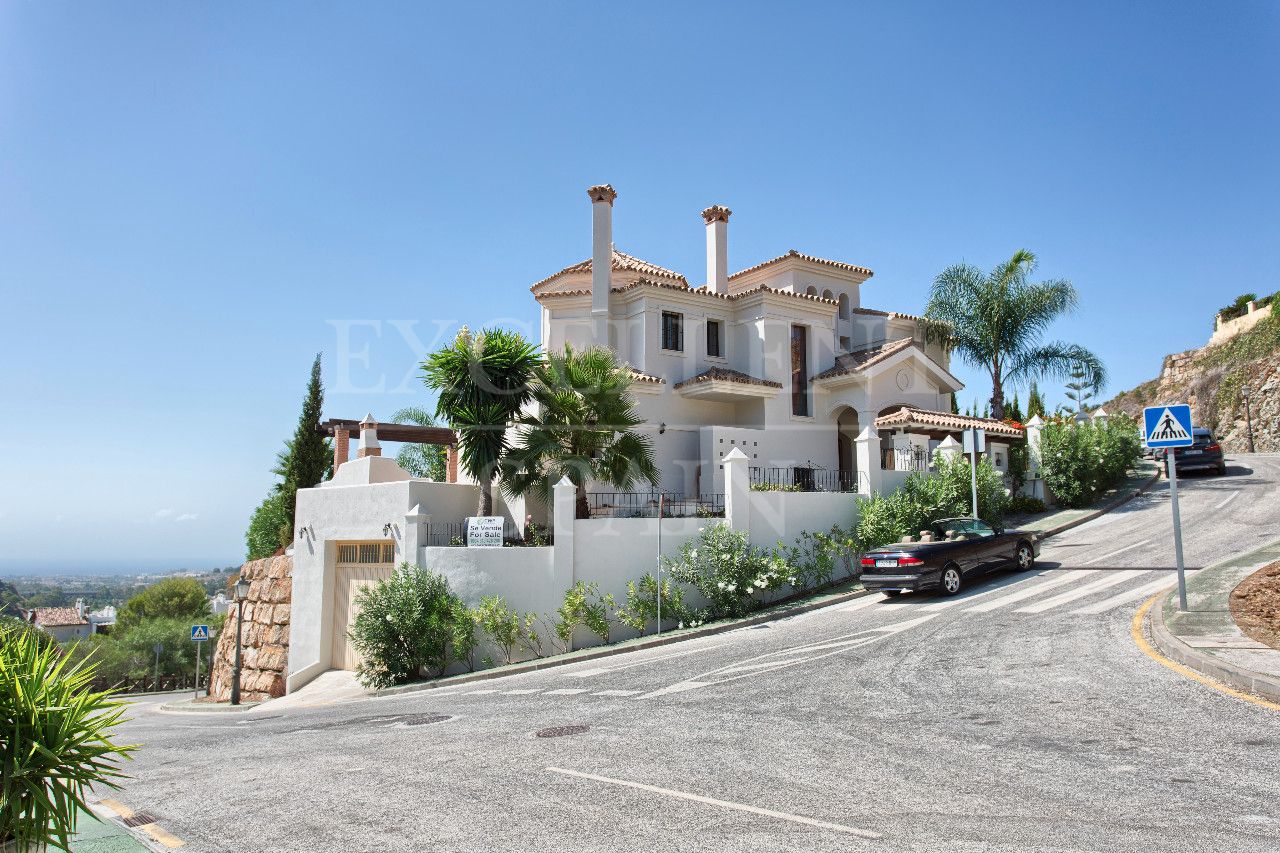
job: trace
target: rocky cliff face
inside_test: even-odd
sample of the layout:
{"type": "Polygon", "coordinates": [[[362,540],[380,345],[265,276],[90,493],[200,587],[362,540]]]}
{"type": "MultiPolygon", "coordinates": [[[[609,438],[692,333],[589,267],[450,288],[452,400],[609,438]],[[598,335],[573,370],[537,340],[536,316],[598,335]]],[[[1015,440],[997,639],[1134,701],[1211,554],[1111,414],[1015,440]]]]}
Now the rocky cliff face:
{"type": "Polygon", "coordinates": [[[1255,448],[1259,453],[1280,451],[1280,318],[1268,317],[1249,330],[1225,343],[1171,355],[1165,358],[1160,376],[1103,404],[1108,413],[1125,412],[1139,417],[1144,406],[1166,403],[1186,402],[1192,406],[1194,423],[1214,430],[1227,452],[1245,452],[1248,446],[1244,402],[1240,389],[1247,386],[1250,390],[1249,406],[1255,448]]]}
{"type": "MultiPolygon", "coordinates": [[[[288,655],[291,600],[292,556],[276,556],[246,563],[241,569],[241,576],[251,581],[249,594],[243,610],[241,693],[241,701],[262,701],[284,695],[288,655]]],[[[215,653],[209,694],[217,701],[227,701],[230,697],[235,649],[236,608],[234,603],[215,653]]]]}

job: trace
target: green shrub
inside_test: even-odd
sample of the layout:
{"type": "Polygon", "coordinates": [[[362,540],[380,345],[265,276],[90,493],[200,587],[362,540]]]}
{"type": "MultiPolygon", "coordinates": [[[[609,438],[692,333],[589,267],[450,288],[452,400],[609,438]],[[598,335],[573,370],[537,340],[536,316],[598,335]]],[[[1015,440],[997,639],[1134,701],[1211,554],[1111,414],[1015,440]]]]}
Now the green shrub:
{"type": "Polygon", "coordinates": [[[116,789],[123,776],[118,763],[138,747],[114,744],[111,732],[121,720],[127,705],[89,689],[95,674],[93,665],[73,661],[27,632],[14,632],[0,646],[0,731],[4,734],[0,755],[0,845],[15,840],[19,849],[39,849],[45,844],[68,851],[80,811],[89,811],[85,796],[91,787],[116,789]]]}
{"type": "Polygon", "coordinates": [[[829,532],[813,531],[803,531],[793,545],[778,542],[774,554],[789,567],[795,579],[794,587],[799,591],[824,585],[832,581],[838,568],[848,575],[854,574],[857,558],[860,551],[856,530],[846,530],[835,525],[829,532]]]}
{"type": "Polygon", "coordinates": [[[608,643],[610,631],[609,612],[616,607],[612,594],[603,595],[599,592],[598,583],[578,581],[564,593],[564,600],[558,611],[554,630],[562,651],[569,651],[574,630],[581,625],[600,637],[603,642],[608,643]]]}
{"type": "Polygon", "coordinates": [[[1081,507],[1089,505],[1109,489],[1119,484],[1141,457],[1141,443],[1136,422],[1130,417],[1118,414],[1105,419],[1077,424],[1069,418],[1056,418],[1045,426],[1041,434],[1041,470],[1046,483],[1059,504],[1066,507],[1081,507]]]}
{"type": "Polygon", "coordinates": [[[449,662],[449,644],[454,638],[454,618],[460,611],[457,598],[452,594],[445,577],[404,562],[392,576],[362,590],[357,595],[356,601],[359,611],[349,631],[353,645],[362,658],[357,670],[359,679],[368,687],[380,688],[416,680],[424,668],[432,677],[442,674],[449,662]]]}
{"type": "Polygon", "coordinates": [[[1009,510],[1009,514],[1036,514],[1045,512],[1047,508],[1043,501],[1034,497],[1018,495],[1013,497],[1010,501],[1009,510]]]}
{"type": "MultiPolygon", "coordinates": [[[[620,621],[642,634],[646,633],[650,620],[656,625],[658,614],[658,582],[652,574],[646,574],[638,581],[628,581],[625,606],[615,612],[620,621]]],[[[669,579],[663,579],[661,586],[661,613],[664,623],[688,624],[694,621],[683,601],[684,589],[669,579]]]]}
{"type": "Polygon", "coordinates": [[[503,653],[505,664],[511,664],[516,649],[520,646],[523,627],[521,615],[510,608],[504,598],[495,595],[483,597],[474,612],[475,621],[485,633],[503,653]]]}
{"type": "Polygon", "coordinates": [[[756,594],[797,582],[796,577],[780,556],[750,545],[745,532],[731,530],[726,524],[721,523],[702,530],[700,538],[685,543],[675,559],[663,558],[664,569],[678,582],[694,588],[710,602],[705,614],[706,620],[741,616],[761,606],[756,594]]]}
{"type": "MultiPolygon", "coordinates": [[[[862,551],[901,541],[908,535],[916,535],[939,519],[972,515],[972,479],[970,462],[964,456],[949,460],[939,454],[936,458],[936,473],[912,472],[897,492],[858,500],[858,520],[856,540],[862,551]]],[[[985,457],[979,457],[977,470],[978,516],[994,527],[1000,527],[1009,502],[1002,477],[985,457]]]]}
{"type": "Polygon", "coordinates": [[[451,628],[449,643],[449,652],[451,658],[465,664],[469,671],[474,671],[474,651],[479,642],[476,635],[477,621],[477,613],[464,602],[455,598],[452,603],[452,609],[450,614],[451,628]]]}
{"type": "Polygon", "coordinates": [[[253,512],[246,535],[247,559],[254,560],[268,557],[291,543],[293,532],[290,510],[293,493],[289,491],[274,491],[253,512]]]}

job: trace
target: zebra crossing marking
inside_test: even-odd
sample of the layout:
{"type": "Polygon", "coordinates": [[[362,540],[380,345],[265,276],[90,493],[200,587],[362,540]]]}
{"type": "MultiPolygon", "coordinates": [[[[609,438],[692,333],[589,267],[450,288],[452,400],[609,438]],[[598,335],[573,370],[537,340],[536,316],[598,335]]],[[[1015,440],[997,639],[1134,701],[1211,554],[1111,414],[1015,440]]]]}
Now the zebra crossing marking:
{"type": "Polygon", "coordinates": [[[962,611],[982,613],[988,612],[1039,594],[1044,591],[1094,573],[1098,570],[1084,569],[1058,573],[1057,576],[1038,584],[1034,584],[1011,593],[991,599],[962,611]]]}
{"type": "Polygon", "coordinates": [[[1021,608],[1016,611],[1022,613],[1042,613],[1060,605],[1125,582],[1139,576],[1148,575],[1150,570],[1143,569],[1116,572],[1100,579],[1052,597],[1047,600],[1021,608]]]}

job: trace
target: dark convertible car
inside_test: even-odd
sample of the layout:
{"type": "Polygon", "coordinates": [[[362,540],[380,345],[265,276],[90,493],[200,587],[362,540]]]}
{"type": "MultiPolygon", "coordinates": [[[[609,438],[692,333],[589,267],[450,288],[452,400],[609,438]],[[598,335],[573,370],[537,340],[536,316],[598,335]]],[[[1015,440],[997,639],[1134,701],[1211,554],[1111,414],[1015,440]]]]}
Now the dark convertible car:
{"type": "Polygon", "coordinates": [[[903,591],[939,590],[946,595],[956,595],[972,578],[984,573],[1008,567],[1024,570],[1030,569],[1041,550],[1037,538],[1029,532],[995,530],[983,521],[967,517],[938,520],[915,541],[897,543],[868,552],[861,560],[861,580],[865,588],[893,596],[903,591]]]}

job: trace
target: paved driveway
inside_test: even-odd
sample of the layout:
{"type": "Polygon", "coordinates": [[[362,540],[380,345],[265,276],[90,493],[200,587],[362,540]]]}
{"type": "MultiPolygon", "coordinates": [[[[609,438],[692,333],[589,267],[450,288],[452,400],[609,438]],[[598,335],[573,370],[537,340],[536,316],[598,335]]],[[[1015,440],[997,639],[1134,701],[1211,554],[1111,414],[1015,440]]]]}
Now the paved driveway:
{"type": "MultiPolygon", "coordinates": [[[[1194,850],[1273,851],[1280,848],[1280,716],[1184,679],[1141,654],[1129,635],[1134,612],[1147,597],[1173,581],[1167,492],[1163,485],[1112,514],[1049,541],[1035,571],[994,576],[953,599],[905,596],[891,602],[868,597],[771,624],[658,649],[441,691],[258,715],[254,720],[164,715],[147,708],[127,728],[127,736],[145,743],[121,801],[154,814],[192,850],[511,851],[622,850],[1194,850]],[[555,727],[588,727],[553,738],[534,734],[555,727]]],[[[1182,481],[1187,564],[1200,566],[1280,536],[1280,457],[1235,457],[1230,476],[1182,481]]]]}

